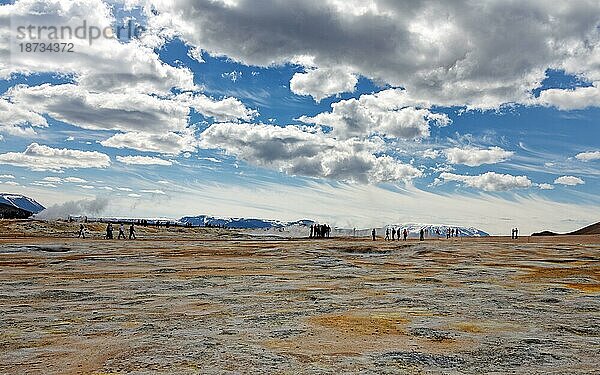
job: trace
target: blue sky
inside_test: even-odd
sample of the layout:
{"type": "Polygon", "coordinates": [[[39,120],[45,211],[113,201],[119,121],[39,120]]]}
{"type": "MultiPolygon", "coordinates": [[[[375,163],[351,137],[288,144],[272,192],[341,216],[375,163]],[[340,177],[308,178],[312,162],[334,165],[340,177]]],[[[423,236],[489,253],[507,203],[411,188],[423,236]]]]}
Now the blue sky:
{"type": "Polygon", "coordinates": [[[460,1],[452,8],[442,2],[418,4],[407,17],[390,3],[296,2],[290,9],[266,2],[255,9],[247,2],[145,3],[128,10],[117,2],[64,2],[49,0],[24,0],[0,5],[0,17],[13,25],[31,23],[30,16],[44,4],[48,22],[62,23],[58,13],[101,25],[123,22],[133,15],[147,30],[139,40],[100,40],[91,45],[75,40],[75,54],[22,54],[7,40],[0,50],[9,62],[0,64],[0,191],[28,194],[47,206],[73,200],[109,197],[103,215],[179,217],[196,214],[249,216],[290,220],[309,218],[354,228],[397,222],[420,222],[475,226],[496,234],[518,225],[526,231],[543,229],[570,230],[598,220],[600,161],[600,88],[600,21],[591,5],[571,4],[572,9],[558,10],[533,2],[520,5],[492,4],[484,10],[460,1]],[[496,26],[499,35],[485,31],[495,14],[533,10],[546,17],[532,16],[526,34],[519,34],[518,20],[508,17],[496,26]],[[441,21],[424,17],[438,14],[454,15],[441,21]],[[328,7],[330,17],[320,16],[322,7],[328,7]],[[185,6],[195,11],[178,12],[177,6],[185,6]],[[549,25],[560,31],[547,33],[549,25]],[[545,48],[551,42],[562,47],[545,48]]]}

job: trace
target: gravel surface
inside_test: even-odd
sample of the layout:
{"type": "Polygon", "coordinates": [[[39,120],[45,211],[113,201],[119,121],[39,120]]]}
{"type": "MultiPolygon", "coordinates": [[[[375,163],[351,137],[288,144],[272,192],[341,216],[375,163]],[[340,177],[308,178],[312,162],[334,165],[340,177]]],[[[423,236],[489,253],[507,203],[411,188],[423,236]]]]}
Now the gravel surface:
{"type": "Polygon", "coordinates": [[[196,239],[197,230],[183,239],[152,239],[149,233],[140,241],[115,241],[45,238],[0,239],[0,374],[132,373],[137,374],[259,373],[322,374],[332,373],[391,374],[400,373],[471,374],[475,373],[594,374],[600,365],[600,239],[591,236],[587,242],[555,239],[551,242],[512,242],[508,239],[388,242],[344,239],[310,240],[234,239],[210,240],[211,231],[196,239]]]}

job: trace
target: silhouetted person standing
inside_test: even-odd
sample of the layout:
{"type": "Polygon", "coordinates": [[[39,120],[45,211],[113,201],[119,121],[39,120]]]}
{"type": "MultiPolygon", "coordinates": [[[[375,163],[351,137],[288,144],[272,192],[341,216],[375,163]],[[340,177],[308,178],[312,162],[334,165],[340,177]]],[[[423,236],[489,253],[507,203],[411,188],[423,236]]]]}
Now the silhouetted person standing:
{"type": "Polygon", "coordinates": [[[392,241],[395,240],[396,232],[396,228],[392,228],[392,241]]]}
{"type": "Polygon", "coordinates": [[[420,237],[419,240],[422,241],[424,241],[424,231],[421,227],[420,233],[420,237]]]}
{"type": "Polygon", "coordinates": [[[518,228],[515,228],[515,239],[518,239],[518,228]]]}
{"type": "Polygon", "coordinates": [[[313,236],[314,228],[314,224],[310,226],[310,231],[309,238],[312,238],[313,236]]]}
{"type": "Polygon", "coordinates": [[[376,230],[374,229],[372,229],[372,238],[374,242],[376,239],[376,230]]]}
{"type": "Polygon", "coordinates": [[[405,228],[403,232],[403,240],[406,241],[408,236],[408,230],[405,228]]]}
{"type": "Polygon", "coordinates": [[[78,236],[78,238],[82,237],[81,238],[85,239],[85,226],[82,224],[80,224],[78,236]]]}
{"type": "Polygon", "coordinates": [[[134,224],[132,223],[129,228],[129,237],[130,241],[132,239],[136,239],[135,232],[134,224]]]}

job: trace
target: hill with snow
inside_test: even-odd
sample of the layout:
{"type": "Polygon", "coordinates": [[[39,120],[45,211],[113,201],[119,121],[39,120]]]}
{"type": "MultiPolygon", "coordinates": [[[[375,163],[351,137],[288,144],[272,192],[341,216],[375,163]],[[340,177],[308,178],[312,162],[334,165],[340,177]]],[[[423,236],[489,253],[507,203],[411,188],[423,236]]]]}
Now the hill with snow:
{"type": "Polygon", "coordinates": [[[292,222],[284,222],[273,220],[250,218],[237,218],[219,217],[203,215],[191,216],[181,218],[179,222],[183,224],[190,224],[193,226],[206,226],[242,229],[267,229],[274,228],[278,229],[293,226],[303,226],[308,227],[315,222],[308,220],[300,220],[292,222]]]}
{"type": "Polygon", "coordinates": [[[401,234],[405,228],[409,233],[409,237],[419,237],[420,230],[423,229],[426,237],[433,238],[442,238],[446,236],[448,229],[458,230],[458,237],[478,237],[489,236],[489,234],[474,227],[451,226],[447,225],[416,224],[415,224],[398,224],[394,225],[389,225],[381,229],[381,234],[385,236],[385,229],[388,228],[392,231],[392,228],[400,229],[401,234]]]}
{"type": "Polygon", "coordinates": [[[31,198],[18,194],[0,193],[0,217],[5,218],[26,218],[32,215],[40,212],[46,208],[31,198]]]}

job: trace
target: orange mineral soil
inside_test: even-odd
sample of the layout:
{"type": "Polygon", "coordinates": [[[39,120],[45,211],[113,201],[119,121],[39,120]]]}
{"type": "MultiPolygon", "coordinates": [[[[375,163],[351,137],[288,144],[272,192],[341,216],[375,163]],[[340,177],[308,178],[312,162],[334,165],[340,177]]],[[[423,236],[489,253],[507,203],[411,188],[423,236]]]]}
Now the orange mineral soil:
{"type": "Polygon", "coordinates": [[[196,228],[138,228],[136,241],[101,240],[103,225],[88,225],[92,239],[76,240],[77,222],[0,221],[0,374],[82,374],[315,373],[421,373],[468,374],[482,373],[593,374],[600,366],[600,236],[559,236],[548,238],[493,238],[392,242],[345,238],[314,240],[253,237],[242,231],[196,228]]]}

